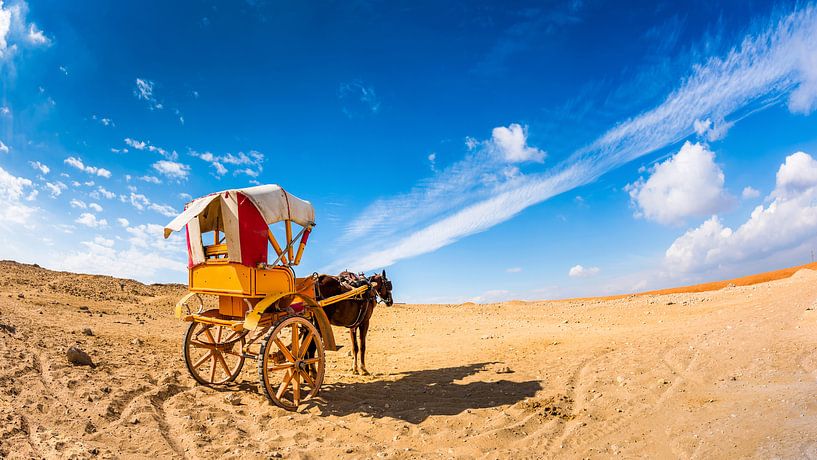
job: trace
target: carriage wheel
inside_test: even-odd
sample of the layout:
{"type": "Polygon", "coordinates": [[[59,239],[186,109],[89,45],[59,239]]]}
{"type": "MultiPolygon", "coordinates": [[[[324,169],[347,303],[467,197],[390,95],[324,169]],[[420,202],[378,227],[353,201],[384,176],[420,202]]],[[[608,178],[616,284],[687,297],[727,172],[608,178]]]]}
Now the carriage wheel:
{"type": "Polygon", "coordinates": [[[188,370],[193,378],[202,385],[215,385],[228,383],[232,381],[239,375],[244,363],[244,358],[242,352],[245,342],[245,333],[233,331],[230,327],[192,322],[186,332],[183,347],[183,357],[188,370]]]}
{"type": "Polygon", "coordinates": [[[258,372],[264,393],[271,402],[287,410],[296,411],[300,403],[316,395],[323,380],[325,361],[323,342],[317,329],[307,318],[300,316],[288,316],[278,322],[265,338],[258,356],[258,372]]]}

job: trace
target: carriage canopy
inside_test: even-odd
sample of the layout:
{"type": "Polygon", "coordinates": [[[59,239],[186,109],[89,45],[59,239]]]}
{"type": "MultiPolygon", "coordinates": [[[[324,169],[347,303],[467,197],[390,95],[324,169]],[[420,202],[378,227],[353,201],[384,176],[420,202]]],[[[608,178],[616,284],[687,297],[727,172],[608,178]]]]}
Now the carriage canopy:
{"type": "MultiPolygon", "coordinates": [[[[212,232],[224,235],[228,260],[250,266],[268,262],[268,243],[274,240],[269,231],[268,225],[284,221],[287,225],[287,243],[292,247],[290,221],[299,224],[308,231],[315,223],[314,209],[309,202],[296,197],[277,185],[271,184],[240,189],[226,190],[195,199],[187,204],[184,211],[164,227],[164,237],[168,238],[171,233],[186,227],[189,262],[191,267],[205,262],[206,257],[202,234],[212,232]]],[[[217,246],[221,241],[213,241],[217,246]]]]}

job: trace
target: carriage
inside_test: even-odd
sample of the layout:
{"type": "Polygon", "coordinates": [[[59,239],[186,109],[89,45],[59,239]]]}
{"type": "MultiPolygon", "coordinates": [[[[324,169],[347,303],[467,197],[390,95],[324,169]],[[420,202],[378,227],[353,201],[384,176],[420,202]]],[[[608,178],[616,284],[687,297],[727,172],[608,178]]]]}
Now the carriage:
{"type": "Polygon", "coordinates": [[[183,356],[187,369],[196,381],[205,385],[223,385],[235,380],[247,359],[255,359],[263,392],[272,403],[291,411],[297,410],[300,404],[318,393],[324,376],[326,351],[337,351],[331,326],[322,307],[363,294],[373,286],[363,286],[320,301],[315,294],[316,275],[298,279],[292,267],[299,264],[310,234],[315,224],[314,209],[310,203],[296,197],[277,185],[263,185],[249,188],[228,190],[197,198],[186,205],[185,210],[164,228],[164,237],[186,228],[189,273],[188,292],[175,306],[175,317],[190,323],[183,341],[183,356]],[[282,245],[273,233],[273,229],[283,234],[282,245]],[[209,304],[203,296],[212,296],[209,304]],[[217,308],[211,299],[217,297],[217,308]]]}

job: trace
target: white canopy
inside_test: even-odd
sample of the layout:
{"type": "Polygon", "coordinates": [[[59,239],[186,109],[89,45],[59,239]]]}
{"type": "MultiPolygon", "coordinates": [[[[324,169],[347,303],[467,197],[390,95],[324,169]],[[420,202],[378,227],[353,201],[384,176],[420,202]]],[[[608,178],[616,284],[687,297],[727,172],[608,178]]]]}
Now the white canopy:
{"type": "Polygon", "coordinates": [[[221,197],[226,206],[235,203],[235,192],[239,192],[247,196],[255,205],[268,224],[279,222],[285,220],[290,220],[304,227],[315,224],[314,209],[309,201],[302,200],[287,192],[277,185],[271,184],[239,189],[227,190],[198,198],[188,203],[185,210],[164,227],[164,237],[167,238],[172,232],[181,230],[192,220],[204,212],[215,199],[221,197]]]}

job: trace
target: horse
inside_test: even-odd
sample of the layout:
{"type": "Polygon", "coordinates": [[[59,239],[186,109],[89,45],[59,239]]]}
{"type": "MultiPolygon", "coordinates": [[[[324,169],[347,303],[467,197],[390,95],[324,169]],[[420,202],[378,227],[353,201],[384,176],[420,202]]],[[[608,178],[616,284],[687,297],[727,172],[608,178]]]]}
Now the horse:
{"type": "MultiPolygon", "coordinates": [[[[380,299],[388,306],[393,306],[392,283],[386,276],[385,270],[380,273],[364,279],[370,284],[375,284],[374,288],[368,290],[359,298],[353,298],[341,301],[324,307],[324,311],[332,325],[345,327],[349,329],[353,347],[354,359],[354,374],[370,375],[365,364],[366,338],[374,308],[380,299]],[[358,348],[357,333],[359,330],[360,342],[360,348],[358,348]],[[360,350],[360,371],[358,367],[358,354],[360,350]]],[[[348,291],[348,286],[337,277],[329,275],[319,275],[317,282],[317,291],[319,300],[343,293],[348,291]]]]}

